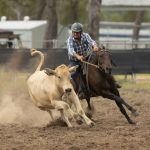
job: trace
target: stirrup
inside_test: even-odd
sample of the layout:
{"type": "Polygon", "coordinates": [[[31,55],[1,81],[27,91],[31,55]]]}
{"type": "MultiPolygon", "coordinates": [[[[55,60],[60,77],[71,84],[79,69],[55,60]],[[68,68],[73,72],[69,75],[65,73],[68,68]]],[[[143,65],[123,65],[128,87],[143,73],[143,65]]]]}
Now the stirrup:
{"type": "Polygon", "coordinates": [[[116,82],[116,87],[119,88],[123,87],[117,83],[116,82]]]}

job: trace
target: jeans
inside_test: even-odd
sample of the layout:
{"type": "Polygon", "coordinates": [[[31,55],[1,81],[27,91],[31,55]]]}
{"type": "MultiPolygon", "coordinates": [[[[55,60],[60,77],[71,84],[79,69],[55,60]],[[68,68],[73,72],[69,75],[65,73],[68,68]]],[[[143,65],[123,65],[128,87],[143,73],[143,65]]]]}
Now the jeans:
{"type": "Polygon", "coordinates": [[[85,75],[83,75],[82,66],[81,62],[77,61],[70,60],[69,66],[71,67],[72,66],[79,65],[79,66],[76,71],[76,72],[71,75],[71,77],[75,83],[75,84],[79,85],[77,92],[80,96],[80,93],[84,94],[83,93],[86,95],[90,95],[87,93],[89,93],[87,87],[85,75]],[[80,78],[80,81],[77,79],[80,78]]]}
{"type": "Polygon", "coordinates": [[[74,65],[79,65],[79,66],[76,71],[77,72],[72,73],[71,76],[71,77],[74,81],[76,83],[77,78],[80,74],[81,70],[81,65],[79,61],[70,60],[69,65],[69,67],[76,66],[74,65]]]}

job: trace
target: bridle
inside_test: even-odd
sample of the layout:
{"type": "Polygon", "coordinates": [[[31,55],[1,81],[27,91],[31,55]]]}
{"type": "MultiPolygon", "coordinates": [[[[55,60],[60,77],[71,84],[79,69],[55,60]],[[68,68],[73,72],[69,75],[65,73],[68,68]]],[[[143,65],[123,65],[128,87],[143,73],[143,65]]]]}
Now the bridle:
{"type": "MultiPolygon", "coordinates": [[[[87,61],[82,60],[81,62],[83,63],[91,66],[101,70],[102,72],[103,70],[102,66],[99,62],[101,61],[99,61],[100,57],[98,57],[98,65],[96,65],[87,61]]],[[[99,56],[101,55],[101,51],[103,54],[105,52],[109,52],[109,51],[105,49],[100,49],[102,50],[98,51],[100,53],[99,56]]],[[[90,52],[88,56],[89,57],[88,60],[90,60],[92,55],[92,52],[90,52]]]]}

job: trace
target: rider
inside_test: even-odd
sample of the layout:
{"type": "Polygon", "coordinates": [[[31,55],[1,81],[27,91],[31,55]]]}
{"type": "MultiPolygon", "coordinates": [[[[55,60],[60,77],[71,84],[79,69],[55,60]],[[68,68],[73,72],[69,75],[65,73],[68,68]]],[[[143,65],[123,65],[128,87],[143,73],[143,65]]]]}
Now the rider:
{"type": "MultiPolygon", "coordinates": [[[[83,32],[83,25],[80,23],[76,22],[72,24],[71,29],[72,33],[70,37],[67,39],[67,43],[69,59],[69,66],[72,66],[77,65],[81,66],[81,61],[85,60],[86,55],[87,57],[88,52],[92,50],[93,51],[98,51],[98,47],[96,43],[90,36],[88,33],[83,32]]],[[[72,74],[72,79],[73,79],[75,83],[77,83],[77,79],[78,75],[81,75],[83,77],[81,68],[80,66],[74,74],[72,74]]],[[[85,77],[82,82],[83,82],[84,86],[86,86],[85,79],[85,77]]],[[[79,90],[78,92],[80,92],[79,90]]]]}

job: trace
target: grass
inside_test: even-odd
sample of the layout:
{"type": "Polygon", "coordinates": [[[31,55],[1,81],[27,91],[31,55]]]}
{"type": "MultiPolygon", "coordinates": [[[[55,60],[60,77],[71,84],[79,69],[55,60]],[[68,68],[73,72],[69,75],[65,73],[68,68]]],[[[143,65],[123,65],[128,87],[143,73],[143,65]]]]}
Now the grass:
{"type": "Polygon", "coordinates": [[[126,79],[125,76],[126,75],[115,75],[115,79],[125,88],[132,89],[136,88],[139,89],[150,89],[150,74],[136,74],[135,77],[136,75],[136,80],[132,78],[134,77],[130,76],[132,75],[128,75],[126,79]]]}
{"type": "MultiPolygon", "coordinates": [[[[4,71],[0,71],[0,95],[3,92],[11,91],[18,92],[25,92],[27,90],[26,81],[29,75],[29,73],[13,72],[12,71],[8,72],[4,71]]],[[[150,74],[139,74],[137,75],[136,76],[136,82],[133,80],[131,76],[128,76],[126,80],[124,75],[115,75],[115,79],[122,85],[122,88],[131,89],[150,89],[150,74]]]]}

